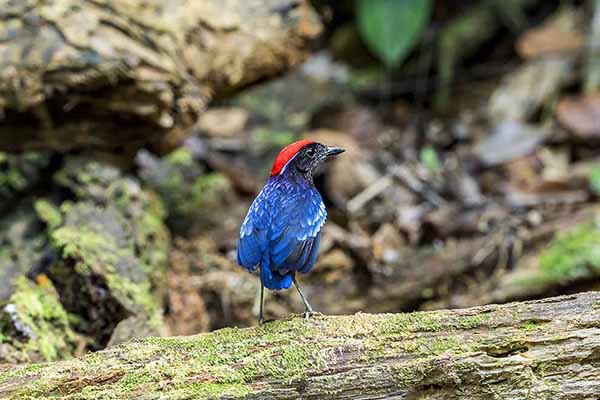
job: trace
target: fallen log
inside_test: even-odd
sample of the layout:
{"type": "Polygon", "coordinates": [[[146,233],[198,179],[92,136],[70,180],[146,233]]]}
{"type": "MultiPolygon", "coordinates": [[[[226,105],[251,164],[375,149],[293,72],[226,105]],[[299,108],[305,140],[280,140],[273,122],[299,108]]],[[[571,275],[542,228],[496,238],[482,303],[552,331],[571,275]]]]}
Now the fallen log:
{"type": "Polygon", "coordinates": [[[316,14],[305,0],[271,0],[267,2],[206,0],[196,1],[53,0],[41,2],[30,0],[0,0],[0,137],[0,150],[15,151],[45,148],[60,150],[85,147],[124,152],[150,144],[167,147],[182,141],[210,99],[225,95],[252,82],[272,76],[303,60],[308,53],[307,42],[320,33],[321,25],[316,14]]]}
{"type": "Polygon", "coordinates": [[[195,336],[139,339],[73,360],[52,363],[0,368],[0,399],[68,398],[73,399],[123,398],[166,399],[200,398],[253,399],[452,399],[596,399],[600,390],[600,292],[590,292],[535,301],[486,306],[460,310],[371,315],[359,313],[351,316],[316,316],[308,320],[295,317],[245,329],[229,328],[195,336]]]}

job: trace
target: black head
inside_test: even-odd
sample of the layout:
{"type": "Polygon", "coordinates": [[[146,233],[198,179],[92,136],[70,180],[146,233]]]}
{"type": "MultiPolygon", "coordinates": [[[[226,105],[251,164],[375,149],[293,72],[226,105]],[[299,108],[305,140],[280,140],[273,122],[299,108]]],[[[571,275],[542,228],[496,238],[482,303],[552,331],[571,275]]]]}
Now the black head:
{"type": "Polygon", "coordinates": [[[343,148],[326,146],[320,143],[313,142],[313,143],[308,144],[301,149],[291,162],[289,167],[293,172],[301,174],[310,182],[312,182],[312,176],[314,172],[323,162],[332,157],[345,151],[343,148]]]}

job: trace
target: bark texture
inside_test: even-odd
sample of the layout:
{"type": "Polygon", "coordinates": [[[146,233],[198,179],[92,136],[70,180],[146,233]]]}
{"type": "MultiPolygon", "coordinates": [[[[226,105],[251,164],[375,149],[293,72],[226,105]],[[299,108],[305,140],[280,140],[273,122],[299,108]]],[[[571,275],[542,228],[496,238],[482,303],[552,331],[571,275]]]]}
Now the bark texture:
{"type": "Polygon", "coordinates": [[[132,1],[122,0],[0,0],[0,149],[11,151],[45,148],[63,150],[75,147],[89,147],[120,150],[147,144],[169,145],[178,142],[188,131],[209,100],[252,82],[273,75],[302,60],[307,53],[307,40],[316,36],[322,28],[317,16],[304,0],[167,0],[132,1]]]}
{"type": "Polygon", "coordinates": [[[600,293],[589,292],[536,301],[479,307],[461,310],[374,315],[360,314],[349,316],[317,316],[307,321],[298,317],[272,322],[259,327],[243,329],[229,328],[197,336],[165,338],[144,338],[69,361],[6,368],[0,374],[0,399],[42,398],[99,399],[128,398],[159,399],[213,398],[280,399],[521,399],[596,399],[600,390],[600,293]]]}

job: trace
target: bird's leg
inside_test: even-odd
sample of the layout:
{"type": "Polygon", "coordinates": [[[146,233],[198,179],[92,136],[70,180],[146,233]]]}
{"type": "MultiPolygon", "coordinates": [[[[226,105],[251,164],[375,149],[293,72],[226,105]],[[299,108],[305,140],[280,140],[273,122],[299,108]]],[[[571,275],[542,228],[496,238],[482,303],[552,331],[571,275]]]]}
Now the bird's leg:
{"type": "Polygon", "coordinates": [[[260,299],[259,318],[258,323],[261,324],[265,323],[264,322],[264,315],[263,311],[264,307],[264,285],[262,281],[262,279],[260,279],[260,285],[261,283],[260,292],[260,299]]]}
{"type": "Polygon", "coordinates": [[[295,276],[293,278],[294,287],[295,286],[304,304],[305,308],[304,314],[304,318],[307,319],[314,313],[313,309],[310,304],[309,304],[298,283],[295,276]]]}

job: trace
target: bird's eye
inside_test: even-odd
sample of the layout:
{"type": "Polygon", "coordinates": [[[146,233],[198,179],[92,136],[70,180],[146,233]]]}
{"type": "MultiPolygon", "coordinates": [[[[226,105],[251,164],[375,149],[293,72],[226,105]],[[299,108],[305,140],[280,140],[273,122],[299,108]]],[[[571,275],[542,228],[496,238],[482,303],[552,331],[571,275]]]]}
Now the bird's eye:
{"type": "Polygon", "coordinates": [[[310,148],[312,149],[308,149],[306,153],[307,156],[309,157],[313,157],[315,153],[314,149],[310,148]]]}

